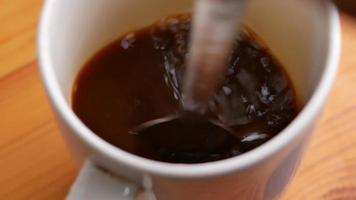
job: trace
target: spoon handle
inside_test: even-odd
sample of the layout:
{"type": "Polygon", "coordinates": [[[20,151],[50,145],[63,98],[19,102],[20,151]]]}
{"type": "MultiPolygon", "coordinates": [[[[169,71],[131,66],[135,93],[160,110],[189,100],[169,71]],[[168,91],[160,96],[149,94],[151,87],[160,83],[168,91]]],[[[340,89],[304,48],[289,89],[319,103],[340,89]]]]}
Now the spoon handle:
{"type": "Polygon", "coordinates": [[[192,32],[190,38],[189,54],[187,58],[187,68],[185,73],[185,77],[183,89],[184,101],[184,109],[195,112],[204,112],[209,101],[219,87],[225,75],[228,65],[228,59],[230,55],[241,25],[247,0],[196,0],[195,11],[194,9],[192,32]]]}

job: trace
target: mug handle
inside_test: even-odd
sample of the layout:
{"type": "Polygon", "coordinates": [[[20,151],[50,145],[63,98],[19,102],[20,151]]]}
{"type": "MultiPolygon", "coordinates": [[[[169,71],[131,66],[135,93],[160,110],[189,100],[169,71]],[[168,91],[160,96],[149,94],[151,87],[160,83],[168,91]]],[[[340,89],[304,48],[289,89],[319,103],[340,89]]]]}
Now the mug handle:
{"type": "Polygon", "coordinates": [[[82,167],[75,181],[71,187],[69,193],[66,198],[66,200],[127,200],[156,200],[152,192],[143,192],[138,185],[136,185],[120,177],[118,177],[110,173],[99,167],[94,163],[90,160],[87,160],[82,167]]]}

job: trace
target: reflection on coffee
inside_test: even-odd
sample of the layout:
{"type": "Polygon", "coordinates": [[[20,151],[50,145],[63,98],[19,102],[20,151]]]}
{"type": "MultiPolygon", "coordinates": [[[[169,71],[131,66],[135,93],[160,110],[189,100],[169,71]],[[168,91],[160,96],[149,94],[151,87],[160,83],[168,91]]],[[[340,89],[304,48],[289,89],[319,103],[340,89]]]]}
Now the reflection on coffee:
{"type": "Polygon", "coordinates": [[[163,19],[147,27],[129,33],[107,46],[92,57],[81,70],[75,82],[72,99],[73,109],[80,119],[95,133],[108,142],[122,149],[137,155],[151,159],[167,162],[178,163],[199,163],[220,160],[241,154],[259,146],[273,137],[290,123],[298,112],[295,93],[292,85],[286,73],[278,62],[256,38],[249,30],[241,33],[232,52],[228,71],[222,86],[210,102],[207,117],[213,118],[232,128],[239,139],[239,143],[230,152],[222,154],[214,152],[208,152],[209,156],[201,159],[198,152],[178,152],[187,156],[183,159],[174,151],[165,152],[162,148],[143,140],[130,132],[134,128],[147,121],[176,113],[179,109],[181,104],[182,81],[185,68],[184,60],[187,55],[188,38],[191,25],[191,19],[189,15],[179,15],[163,19]]]}

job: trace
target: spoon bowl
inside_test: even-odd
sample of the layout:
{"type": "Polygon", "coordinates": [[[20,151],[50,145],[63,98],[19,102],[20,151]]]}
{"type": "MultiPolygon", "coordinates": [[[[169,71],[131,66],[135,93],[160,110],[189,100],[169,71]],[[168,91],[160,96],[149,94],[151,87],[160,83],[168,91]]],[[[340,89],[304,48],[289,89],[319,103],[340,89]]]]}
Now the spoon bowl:
{"type": "Polygon", "coordinates": [[[240,148],[240,140],[234,136],[233,130],[213,120],[210,120],[203,116],[195,113],[181,113],[183,114],[169,116],[164,118],[149,121],[136,128],[133,132],[152,148],[160,154],[162,158],[168,162],[182,162],[186,163],[214,161],[235,156],[241,153],[240,148]]]}

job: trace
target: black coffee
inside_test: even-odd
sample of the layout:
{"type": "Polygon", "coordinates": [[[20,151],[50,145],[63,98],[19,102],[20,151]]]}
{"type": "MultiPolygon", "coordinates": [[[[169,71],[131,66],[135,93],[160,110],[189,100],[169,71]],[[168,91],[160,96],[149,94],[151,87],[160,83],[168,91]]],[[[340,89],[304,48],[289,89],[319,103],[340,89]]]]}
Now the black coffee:
{"type": "Polygon", "coordinates": [[[228,72],[221,88],[210,102],[207,117],[217,120],[232,128],[239,139],[239,144],[227,154],[221,155],[217,152],[209,152],[209,159],[201,159],[198,151],[183,152],[189,159],[177,157],[174,151],[164,152],[161,148],[142,139],[131,133],[132,129],[144,122],[177,113],[181,105],[181,87],[185,67],[184,60],[187,55],[188,37],[190,29],[190,15],[180,15],[165,19],[145,28],[129,33],[101,50],[88,61],[78,75],[73,90],[73,110],[84,123],[94,132],[108,142],[120,148],[137,155],[156,160],[175,163],[195,163],[219,160],[238,155],[257,147],[273,137],[290,123],[298,112],[295,93],[292,84],[282,67],[263,45],[259,43],[250,31],[245,31],[241,33],[231,56],[231,60],[228,72]]]}

